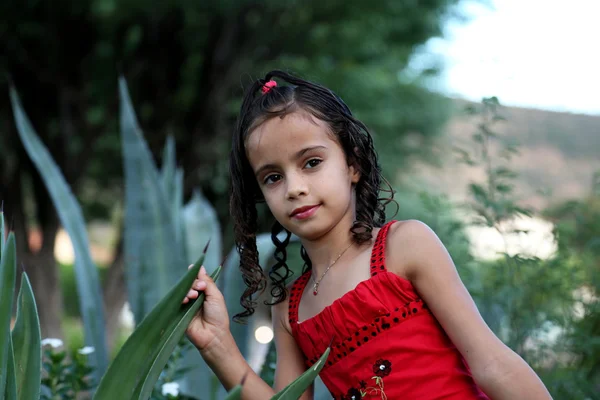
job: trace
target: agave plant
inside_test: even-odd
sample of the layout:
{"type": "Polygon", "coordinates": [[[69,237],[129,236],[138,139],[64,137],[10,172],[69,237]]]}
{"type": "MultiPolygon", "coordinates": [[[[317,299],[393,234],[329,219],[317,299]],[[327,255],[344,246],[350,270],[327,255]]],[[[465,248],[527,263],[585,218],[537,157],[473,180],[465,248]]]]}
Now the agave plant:
{"type": "Polygon", "coordinates": [[[41,379],[41,337],[38,316],[33,293],[27,274],[23,271],[17,302],[17,310],[16,319],[13,329],[10,328],[16,280],[16,246],[14,233],[10,232],[6,238],[3,212],[0,211],[0,371],[0,398],[8,400],[35,400],[39,399],[41,379]]]}
{"type": "MultiPolygon", "coordinates": [[[[102,378],[94,396],[94,400],[111,400],[115,399],[132,400],[148,399],[153,387],[175,346],[183,337],[186,327],[203,303],[204,295],[182,307],[181,301],[197,275],[200,267],[204,262],[204,253],[200,258],[147,315],[128,339],[102,378]]],[[[0,338],[0,393],[4,400],[39,400],[41,381],[41,341],[39,321],[32,289],[26,273],[23,272],[19,294],[16,321],[11,332],[10,326],[16,277],[16,247],[14,234],[10,233],[5,241],[3,214],[0,212],[0,327],[2,331],[0,338]]],[[[274,396],[273,399],[297,399],[313,381],[322,368],[329,353],[329,348],[317,363],[300,377],[274,396]]],[[[226,400],[241,399],[242,381],[225,396],[226,400]]],[[[217,281],[221,271],[221,267],[217,267],[211,276],[217,281]]]]}
{"type": "MultiPolygon", "coordinates": [[[[91,259],[87,235],[81,209],[55,162],[35,132],[22,107],[16,91],[11,87],[11,98],[18,131],[25,148],[39,171],[73,243],[76,254],[75,270],[83,318],[86,344],[95,348],[94,357],[90,362],[94,369],[96,382],[101,382],[96,398],[147,398],[176,344],[182,339],[186,324],[180,321],[193,315],[191,306],[187,314],[172,304],[182,286],[190,287],[199,264],[185,273],[185,267],[190,261],[190,255],[198,254],[197,244],[211,240],[211,247],[201,258],[209,273],[218,274],[221,268],[214,269],[222,252],[220,240],[221,234],[215,211],[197,189],[188,205],[183,205],[183,171],[176,167],[173,139],[169,138],[165,147],[162,170],[156,167],[137,121],[124,79],[118,83],[121,102],[121,133],[126,184],[125,215],[125,253],[126,277],[130,304],[138,326],[109,369],[103,330],[104,323],[97,271],[91,259]],[[108,382],[128,375],[125,371],[136,376],[129,381],[135,384],[130,394],[123,394],[124,386],[119,386],[120,396],[114,397],[108,382]],[[150,326],[171,334],[167,337],[152,335],[150,326]],[[154,337],[155,341],[139,340],[134,344],[132,339],[142,337],[154,337]],[[133,359],[142,369],[133,371],[130,366],[133,359]],[[172,313],[165,312],[165,307],[171,307],[172,313]]],[[[188,352],[183,363],[193,368],[180,383],[186,393],[217,393],[220,387],[214,376],[197,352],[188,352]]],[[[225,293],[230,314],[235,314],[239,295],[239,287],[243,285],[241,275],[233,270],[239,261],[233,248],[228,259],[227,286],[229,290],[225,293]]],[[[234,325],[233,334],[244,355],[248,356],[250,350],[248,343],[254,339],[249,325],[234,325]]],[[[275,250],[267,233],[257,237],[261,265],[266,265],[275,250]]],[[[312,375],[309,386],[318,374],[318,369],[311,369],[299,382],[304,382],[312,375]]],[[[297,383],[290,388],[305,388],[303,384],[297,383]]],[[[203,301],[196,301],[193,307],[199,308],[203,301]]],[[[4,352],[0,346],[0,362],[4,352]]],[[[218,398],[230,397],[231,393],[218,398]]]]}

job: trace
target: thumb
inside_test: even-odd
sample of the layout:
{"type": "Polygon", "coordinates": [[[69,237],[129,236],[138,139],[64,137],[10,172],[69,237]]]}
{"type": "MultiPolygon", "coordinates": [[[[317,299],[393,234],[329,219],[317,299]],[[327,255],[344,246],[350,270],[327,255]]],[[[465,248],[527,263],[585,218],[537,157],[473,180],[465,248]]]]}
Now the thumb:
{"type": "Polygon", "coordinates": [[[223,297],[221,293],[213,279],[208,274],[204,266],[202,266],[199,271],[198,278],[199,281],[204,283],[203,291],[205,294],[207,300],[211,299],[217,299],[223,297]]]}

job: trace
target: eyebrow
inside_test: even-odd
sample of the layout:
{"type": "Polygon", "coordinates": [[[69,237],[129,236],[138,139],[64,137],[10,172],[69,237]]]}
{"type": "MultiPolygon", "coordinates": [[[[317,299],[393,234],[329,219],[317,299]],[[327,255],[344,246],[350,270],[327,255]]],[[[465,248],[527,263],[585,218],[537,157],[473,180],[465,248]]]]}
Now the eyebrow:
{"type": "MultiPolygon", "coordinates": [[[[326,146],[320,145],[316,145],[314,146],[307,147],[305,148],[300,150],[294,154],[292,158],[295,160],[297,160],[303,156],[307,153],[314,150],[321,149],[326,149],[326,146]]],[[[266,164],[257,169],[255,176],[258,177],[264,170],[276,168],[277,167],[276,165],[271,163],[272,164],[266,164]]]]}

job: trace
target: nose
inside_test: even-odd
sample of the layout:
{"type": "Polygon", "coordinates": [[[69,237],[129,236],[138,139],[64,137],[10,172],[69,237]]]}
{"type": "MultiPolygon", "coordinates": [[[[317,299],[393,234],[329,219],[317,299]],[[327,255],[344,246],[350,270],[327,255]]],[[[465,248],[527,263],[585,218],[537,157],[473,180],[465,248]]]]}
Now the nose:
{"type": "Polygon", "coordinates": [[[299,174],[288,174],[286,178],[287,182],[287,199],[294,199],[303,196],[307,195],[309,191],[307,181],[299,174]]]}

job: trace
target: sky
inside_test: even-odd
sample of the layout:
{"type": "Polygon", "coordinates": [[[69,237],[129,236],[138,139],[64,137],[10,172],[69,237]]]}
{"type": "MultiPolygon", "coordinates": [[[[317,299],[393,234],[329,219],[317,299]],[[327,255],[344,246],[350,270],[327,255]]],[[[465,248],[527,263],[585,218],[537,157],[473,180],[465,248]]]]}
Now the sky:
{"type": "Polygon", "coordinates": [[[600,115],[600,10],[600,0],[499,0],[488,0],[488,6],[471,0],[464,0],[459,9],[470,18],[468,22],[450,21],[445,25],[444,38],[430,39],[421,55],[412,60],[418,68],[421,63],[431,61],[431,55],[439,56],[444,62],[442,75],[434,86],[437,90],[449,95],[478,101],[487,96],[497,96],[502,104],[568,112],[600,115]]]}

